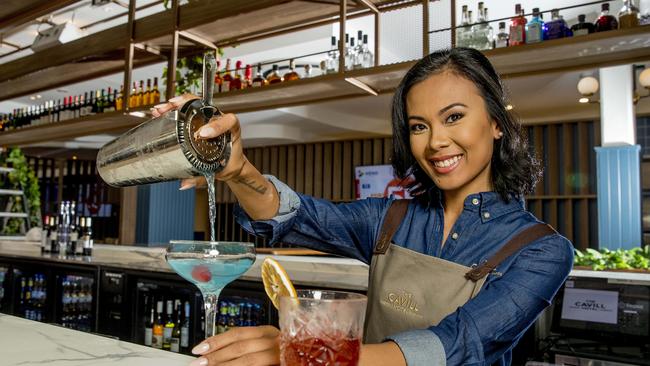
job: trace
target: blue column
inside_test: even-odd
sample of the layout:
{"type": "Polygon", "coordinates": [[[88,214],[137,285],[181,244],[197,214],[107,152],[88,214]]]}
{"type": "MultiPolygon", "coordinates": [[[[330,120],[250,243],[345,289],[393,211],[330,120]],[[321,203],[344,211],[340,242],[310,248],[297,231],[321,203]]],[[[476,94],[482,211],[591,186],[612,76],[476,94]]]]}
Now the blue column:
{"type": "Polygon", "coordinates": [[[628,249],[640,246],[642,242],[641,213],[640,155],[640,145],[635,145],[621,146],[596,147],[597,167],[597,183],[599,235],[599,248],[606,248],[614,250],[619,248],[628,249]]]}
{"type": "Polygon", "coordinates": [[[138,194],[136,232],[136,243],[148,246],[165,245],[171,240],[192,240],[194,235],[194,213],[195,197],[194,190],[179,191],[179,182],[167,182],[155,184],[138,186],[138,194]]]}

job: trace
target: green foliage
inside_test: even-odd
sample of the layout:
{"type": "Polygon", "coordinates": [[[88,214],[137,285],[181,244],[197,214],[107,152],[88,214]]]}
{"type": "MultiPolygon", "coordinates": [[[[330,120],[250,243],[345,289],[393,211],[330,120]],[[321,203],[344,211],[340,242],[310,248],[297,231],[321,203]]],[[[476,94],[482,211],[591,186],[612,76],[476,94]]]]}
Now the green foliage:
{"type": "MultiPolygon", "coordinates": [[[[176,80],[175,95],[181,95],[187,93],[197,92],[201,87],[203,64],[203,55],[196,55],[194,56],[190,56],[178,59],[176,67],[176,80]]],[[[164,66],[162,78],[167,85],[167,77],[168,71],[167,67],[164,66]]],[[[223,52],[220,48],[216,51],[222,56],[223,52]]]]}
{"type": "MultiPolygon", "coordinates": [[[[38,180],[33,169],[29,166],[26,158],[19,148],[13,148],[6,154],[0,154],[0,164],[3,166],[11,166],[14,170],[10,173],[1,177],[1,184],[11,189],[24,190],[29,206],[29,218],[31,226],[40,226],[40,190],[38,180]],[[8,185],[6,180],[8,178],[8,185]]],[[[24,220],[19,218],[10,218],[2,231],[3,234],[15,234],[20,233],[21,227],[24,220]]],[[[24,212],[24,203],[21,196],[11,196],[9,200],[13,200],[12,212],[24,212]]]]}
{"type": "Polygon", "coordinates": [[[582,252],[576,249],[575,252],[574,264],[577,266],[588,266],[595,270],[618,269],[650,269],[650,245],[643,248],[639,247],[627,250],[623,249],[619,249],[614,251],[605,248],[599,251],[589,248],[582,252]]]}

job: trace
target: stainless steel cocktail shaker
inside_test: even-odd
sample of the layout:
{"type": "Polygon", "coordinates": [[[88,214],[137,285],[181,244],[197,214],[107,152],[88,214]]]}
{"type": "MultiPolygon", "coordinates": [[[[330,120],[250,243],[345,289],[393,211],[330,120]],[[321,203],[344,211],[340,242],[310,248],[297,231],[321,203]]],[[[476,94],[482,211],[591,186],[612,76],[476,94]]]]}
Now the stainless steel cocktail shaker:
{"type": "Polygon", "coordinates": [[[149,120],[130,130],[123,135],[108,143],[99,150],[97,157],[97,168],[102,179],[110,185],[120,187],[176,180],[211,173],[217,173],[225,167],[229,159],[231,148],[231,136],[228,132],[216,138],[207,140],[194,140],[194,133],[214,116],[221,113],[212,103],[213,87],[216,66],[215,57],[211,52],[204,55],[202,98],[189,101],[178,110],[169,112],[162,116],[149,120]]]}

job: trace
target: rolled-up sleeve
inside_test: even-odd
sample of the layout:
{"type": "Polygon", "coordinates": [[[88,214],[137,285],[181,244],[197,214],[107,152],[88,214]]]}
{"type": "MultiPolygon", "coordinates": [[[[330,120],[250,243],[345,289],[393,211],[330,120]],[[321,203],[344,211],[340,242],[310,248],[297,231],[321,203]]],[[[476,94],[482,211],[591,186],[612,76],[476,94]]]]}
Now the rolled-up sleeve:
{"type": "Polygon", "coordinates": [[[291,244],[357,259],[369,264],[376,235],[385,212],[390,204],[391,200],[375,198],[360,200],[347,203],[333,203],[329,201],[297,193],[273,176],[265,176],[275,187],[279,195],[280,201],[280,207],[277,216],[271,219],[255,221],[250,218],[239,205],[235,205],[234,214],[238,223],[249,233],[269,239],[271,244],[279,242],[291,244]]]}
{"type": "Polygon", "coordinates": [[[405,359],[408,366],[446,366],[446,357],[444,347],[439,337],[433,332],[427,329],[416,329],[407,331],[388,337],[387,339],[395,342],[399,347],[405,359]]]}
{"type": "MultiPolygon", "coordinates": [[[[501,357],[510,349],[550,303],[572,268],[573,258],[573,247],[568,240],[558,235],[553,235],[541,239],[529,245],[519,253],[512,264],[501,277],[487,282],[477,296],[445,318],[437,325],[427,329],[436,335],[444,347],[447,365],[490,365],[501,357]]],[[[422,350],[418,352],[429,352],[422,350]]]]}

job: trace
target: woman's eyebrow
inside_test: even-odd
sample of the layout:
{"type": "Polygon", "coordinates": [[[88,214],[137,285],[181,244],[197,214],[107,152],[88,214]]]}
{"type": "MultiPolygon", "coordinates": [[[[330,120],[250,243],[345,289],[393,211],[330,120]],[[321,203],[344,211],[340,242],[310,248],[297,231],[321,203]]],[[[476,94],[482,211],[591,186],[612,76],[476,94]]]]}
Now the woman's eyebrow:
{"type": "Polygon", "coordinates": [[[417,120],[428,123],[429,121],[425,118],[420,116],[414,115],[410,115],[412,116],[408,116],[407,120],[411,120],[412,119],[417,120]]]}
{"type": "Polygon", "coordinates": [[[445,112],[454,107],[459,106],[466,107],[467,109],[467,105],[466,105],[462,103],[453,103],[441,109],[438,113],[440,115],[444,114],[445,112]]]}

